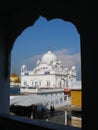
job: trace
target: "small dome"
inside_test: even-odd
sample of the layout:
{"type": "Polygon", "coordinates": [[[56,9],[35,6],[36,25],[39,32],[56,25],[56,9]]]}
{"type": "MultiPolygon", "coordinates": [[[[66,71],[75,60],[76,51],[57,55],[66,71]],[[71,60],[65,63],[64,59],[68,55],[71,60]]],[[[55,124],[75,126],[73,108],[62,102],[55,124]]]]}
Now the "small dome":
{"type": "Polygon", "coordinates": [[[57,58],[56,57],[50,50],[45,54],[44,54],[42,58],[42,62],[49,63],[49,64],[55,61],[56,61],[57,58]]]}
{"type": "Polygon", "coordinates": [[[72,70],[75,70],[76,69],[75,66],[72,66],[72,70]]]}
{"type": "Polygon", "coordinates": [[[59,64],[62,64],[61,60],[60,62],[59,60],[59,64]]]}
{"type": "Polygon", "coordinates": [[[14,82],[15,83],[20,83],[20,79],[16,73],[14,72],[15,73],[11,74],[10,79],[10,83],[14,82]]]}
{"type": "Polygon", "coordinates": [[[22,65],[21,70],[21,72],[23,72],[27,71],[27,69],[26,65],[22,65]]]}
{"type": "Polygon", "coordinates": [[[68,71],[68,68],[63,69],[66,71],[68,71]]]}
{"type": "Polygon", "coordinates": [[[38,65],[40,63],[40,59],[39,61],[38,59],[36,64],[38,65]]]}
{"type": "Polygon", "coordinates": [[[22,69],[26,68],[26,65],[22,65],[21,69],[22,67],[22,69]]]}

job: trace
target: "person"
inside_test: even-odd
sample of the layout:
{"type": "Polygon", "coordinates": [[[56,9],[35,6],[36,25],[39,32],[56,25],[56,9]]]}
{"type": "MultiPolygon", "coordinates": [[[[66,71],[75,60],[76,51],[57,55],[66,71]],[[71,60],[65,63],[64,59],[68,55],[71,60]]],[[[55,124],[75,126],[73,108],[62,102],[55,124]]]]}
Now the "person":
{"type": "Polygon", "coordinates": [[[31,119],[33,119],[33,110],[31,113],[31,119]]]}
{"type": "Polygon", "coordinates": [[[49,121],[48,117],[46,117],[46,121],[49,121]]]}

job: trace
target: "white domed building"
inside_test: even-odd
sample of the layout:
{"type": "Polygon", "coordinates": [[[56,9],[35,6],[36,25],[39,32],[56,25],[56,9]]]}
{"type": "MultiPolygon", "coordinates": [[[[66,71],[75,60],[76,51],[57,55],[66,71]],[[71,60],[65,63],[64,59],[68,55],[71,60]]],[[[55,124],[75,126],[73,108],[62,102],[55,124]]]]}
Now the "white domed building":
{"type": "Polygon", "coordinates": [[[72,82],[76,80],[76,70],[74,66],[72,66],[72,68],[69,72],[67,68],[63,68],[62,66],[62,62],[57,60],[56,54],[55,56],[49,49],[48,52],[43,55],[40,62],[40,60],[37,61],[36,66],[33,70],[28,70],[26,66],[27,65],[22,65],[21,70],[21,81],[20,92],[23,93],[37,94],[41,95],[45,97],[45,101],[47,99],[48,108],[53,105],[53,106],[57,107],[66,105],[65,104],[65,99],[64,99],[66,95],[64,95],[64,89],[65,87],[69,87],[68,84],[68,83],[72,82]]]}
{"type": "Polygon", "coordinates": [[[36,64],[36,67],[32,70],[27,70],[27,69],[26,65],[22,65],[21,70],[21,87],[26,88],[24,87],[29,88],[40,88],[38,89],[43,88],[64,88],[69,86],[66,86],[67,79],[68,80],[75,81],[76,79],[76,70],[74,66],[72,66],[72,70],[68,72],[68,69],[67,68],[63,69],[62,67],[62,63],[61,61],[57,61],[57,57],[49,50],[48,52],[43,55],[41,61],[38,60],[36,64]],[[68,76],[69,74],[69,78],[68,76]]]}

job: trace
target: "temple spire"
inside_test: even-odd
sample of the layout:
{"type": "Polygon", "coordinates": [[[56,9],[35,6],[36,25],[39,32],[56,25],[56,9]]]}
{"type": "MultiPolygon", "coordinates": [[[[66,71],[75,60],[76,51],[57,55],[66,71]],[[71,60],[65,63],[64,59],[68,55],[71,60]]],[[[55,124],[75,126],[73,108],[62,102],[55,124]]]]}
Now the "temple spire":
{"type": "Polygon", "coordinates": [[[14,69],[14,74],[15,72],[15,67],[14,69]]]}
{"type": "Polygon", "coordinates": [[[51,48],[50,43],[48,49],[50,52],[51,48]]]}

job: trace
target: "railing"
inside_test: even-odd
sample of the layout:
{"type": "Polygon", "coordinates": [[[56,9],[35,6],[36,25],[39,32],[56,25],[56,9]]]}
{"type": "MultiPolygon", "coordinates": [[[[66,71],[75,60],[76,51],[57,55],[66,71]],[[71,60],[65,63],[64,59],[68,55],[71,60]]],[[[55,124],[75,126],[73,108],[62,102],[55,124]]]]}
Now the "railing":
{"type": "Polygon", "coordinates": [[[37,130],[35,129],[42,130],[81,130],[81,128],[74,127],[70,126],[66,126],[62,124],[53,123],[45,121],[36,120],[32,120],[27,118],[13,115],[9,114],[0,114],[0,130],[37,130]]]}

